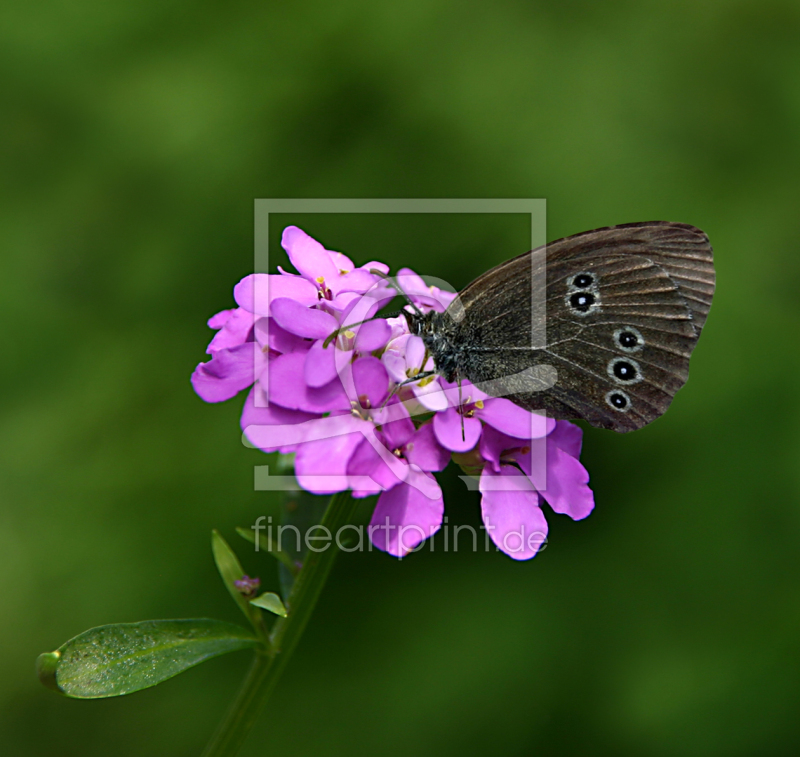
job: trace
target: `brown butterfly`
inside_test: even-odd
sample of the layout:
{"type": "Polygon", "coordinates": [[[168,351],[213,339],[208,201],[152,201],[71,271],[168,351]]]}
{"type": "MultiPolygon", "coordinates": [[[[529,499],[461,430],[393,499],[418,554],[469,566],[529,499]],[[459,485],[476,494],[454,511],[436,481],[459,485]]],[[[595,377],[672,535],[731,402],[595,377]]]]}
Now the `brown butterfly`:
{"type": "Polygon", "coordinates": [[[566,237],[498,265],[469,284],[443,313],[405,312],[412,332],[422,337],[433,358],[437,372],[450,382],[467,379],[492,395],[505,396],[527,410],[543,410],[558,419],[583,419],[595,426],[623,432],[639,429],[665,412],[672,399],[688,378],[689,360],[709,312],[715,286],[712,248],[705,233],[690,225],[659,221],[607,227],[566,237]]]}

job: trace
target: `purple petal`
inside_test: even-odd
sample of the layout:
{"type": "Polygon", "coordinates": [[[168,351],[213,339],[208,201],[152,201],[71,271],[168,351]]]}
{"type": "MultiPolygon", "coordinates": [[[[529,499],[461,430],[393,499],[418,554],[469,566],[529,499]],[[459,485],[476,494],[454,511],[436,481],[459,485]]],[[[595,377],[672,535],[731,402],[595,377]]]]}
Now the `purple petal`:
{"type": "Polygon", "coordinates": [[[382,424],[382,431],[387,447],[393,451],[403,448],[411,439],[414,436],[415,430],[414,424],[408,416],[382,424]]]}
{"type": "Polygon", "coordinates": [[[396,288],[390,284],[386,277],[389,271],[389,267],[381,263],[369,263],[358,267],[344,277],[354,276],[361,276],[368,275],[371,279],[371,284],[363,290],[364,295],[372,299],[387,299],[391,300],[399,296],[396,288]]]}
{"type": "Polygon", "coordinates": [[[388,304],[397,297],[397,291],[384,283],[382,279],[377,279],[375,283],[369,288],[364,291],[364,296],[375,302],[378,310],[388,304]]]}
{"type": "MultiPolygon", "coordinates": [[[[412,466],[404,459],[395,455],[394,451],[402,445],[397,441],[408,439],[413,433],[413,423],[407,418],[383,425],[383,431],[377,432],[372,427],[365,430],[365,442],[360,445],[351,459],[347,475],[356,476],[369,476],[371,483],[378,484],[378,490],[387,490],[411,478],[415,481],[417,488],[422,488],[424,494],[430,498],[439,495],[438,485],[434,479],[419,475],[419,469],[412,466]],[[410,428],[403,428],[406,423],[410,428]]],[[[353,489],[364,489],[364,487],[353,482],[353,489]]],[[[377,491],[373,485],[372,491],[377,491]]]]}
{"type": "Polygon", "coordinates": [[[368,320],[373,318],[380,308],[380,304],[373,299],[354,292],[348,292],[337,295],[330,304],[342,303],[340,321],[345,329],[352,325],[356,331],[359,325],[368,320]]]}
{"type": "Polygon", "coordinates": [[[324,300],[326,307],[339,313],[343,314],[340,318],[340,323],[345,323],[344,315],[355,308],[359,302],[366,301],[372,304],[372,308],[373,312],[368,315],[363,315],[359,318],[351,318],[349,322],[353,323],[365,320],[373,315],[380,306],[372,300],[368,300],[360,294],[355,292],[343,292],[338,294],[331,300],[324,300]]]}
{"type": "Polygon", "coordinates": [[[393,380],[399,383],[403,381],[407,378],[406,369],[407,369],[406,346],[411,335],[405,334],[391,340],[381,358],[393,380]]]}
{"type": "Polygon", "coordinates": [[[206,402],[220,402],[231,398],[241,391],[254,383],[266,363],[266,357],[253,341],[231,349],[218,350],[209,362],[199,364],[192,375],[191,382],[197,394],[206,402]]]}
{"type": "Polygon", "coordinates": [[[370,413],[371,420],[377,426],[382,426],[401,419],[408,419],[410,415],[407,408],[396,394],[387,404],[381,404],[378,408],[374,408],[370,413]]]}
{"type": "Polygon", "coordinates": [[[269,400],[287,408],[316,413],[321,413],[338,410],[350,411],[350,402],[338,377],[321,388],[308,387],[303,379],[306,355],[302,353],[291,353],[277,357],[269,362],[269,400]]]}
{"type": "Polygon", "coordinates": [[[349,459],[364,437],[362,433],[356,432],[302,443],[298,447],[295,459],[295,473],[298,483],[304,490],[317,494],[328,494],[349,489],[350,485],[347,475],[347,467],[349,459]]]}
{"type": "Polygon", "coordinates": [[[388,265],[378,261],[371,261],[360,267],[368,271],[377,270],[386,275],[388,274],[390,269],[388,265]]]}
{"type": "Polygon", "coordinates": [[[476,418],[465,418],[453,408],[448,408],[447,410],[436,414],[433,419],[434,432],[439,443],[449,450],[456,452],[465,452],[474,448],[480,438],[482,426],[476,418]],[[463,420],[463,429],[464,437],[462,437],[462,418],[463,420]]]}
{"type": "Polygon", "coordinates": [[[361,499],[379,494],[383,490],[379,485],[365,477],[360,476],[355,479],[352,477],[349,478],[351,491],[350,492],[351,496],[356,499],[361,499]]]}
{"type": "Polygon", "coordinates": [[[450,460],[450,451],[441,446],[436,439],[432,422],[428,422],[419,428],[405,447],[405,456],[408,461],[416,465],[423,471],[440,471],[445,469],[450,460]]]}
{"type": "Polygon", "coordinates": [[[267,347],[279,353],[285,353],[308,350],[311,345],[311,342],[287,331],[278,325],[274,318],[262,317],[256,321],[254,328],[255,339],[262,348],[267,347]]]}
{"type": "Polygon", "coordinates": [[[291,299],[285,298],[279,298],[272,301],[271,312],[277,323],[287,331],[301,337],[315,339],[325,339],[336,331],[339,325],[336,319],[328,313],[320,309],[307,307],[291,299]]]}
{"type": "Polygon", "coordinates": [[[423,364],[425,359],[426,349],[424,342],[419,336],[411,335],[405,343],[405,353],[407,365],[409,369],[417,368],[420,373],[424,367],[423,364]]]}
{"type": "Polygon", "coordinates": [[[224,311],[209,319],[209,324],[223,322],[218,326],[212,326],[212,328],[220,328],[219,332],[213,338],[207,349],[207,353],[211,354],[216,351],[223,349],[230,349],[252,340],[251,334],[255,316],[241,307],[234,310],[224,311]],[[225,313],[229,316],[223,320],[219,317],[225,313]]]}
{"type": "Polygon", "coordinates": [[[397,285],[407,294],[411,293],[424,292],[428,291],[427,286],[422,277],[409,268],[404,267],[399,270],[396,279],[397,285]]]}
{"type": "MultiPolygon", "coordinates": [[[[437,498],[431,500],[415,487],[416,480],[407,483],[398,485],[380,495],[368,530],[371,541],[376,547],[397,557],[403,557],[423,541],[433,535],[441,525],[444,509],[444,505],[440,490],[437,498]]],[[[416,473],[415,476],[430,476],[430,474],[416,473]]]]}
{"type": "Polygon", "coordinates": [[[287,409],[273,403],[267,407],[257,407],[254,398],[259,389],[257,384],[248,395],[243,410],[240,422],[242,430],[250,443],[266,452],[280,451],[285,454],[294,451],[296,445],[287,443],[287,435],[282,427],[289,426],[296,426],[318,417],[311,414],[287,409]]]}
{"type": "Polygon", "coordinates": [[[240,281],[234,288],[234,298],[239,306],[257,315],[266,316],[270,314],[270,304],[272,300],[280,297],[292,299],[306,306],[310,306],[318,303],[318,296],[316,287],[302,277],[289,275],[251,274],[240,281]]]}
{"type": "Polygon", "coordinates": [[[492,467],[495,472],[500,472],[500,461],[503,453],[520,447],[525,443],[524,441],[504,434],[491,426],[486,425],[483,429],[479,446],[481,457],[492,467]]]}
{"type": "Polygon", "coordinates": [[[381,457],[375,449],[369,439],[364,438],[359,444],[354,452],[349,459],[346,471],[348,475],[355,476],[370,476],[375,470],[381,462],[381,457]]]}
{"type": "Polygon", "coordinates": [[[391,335],[391,328],[385,319],[376,319],[364,323],[358,330],[355,343],[355,349],[361,353],[366,353],[380,349],[386,345],[391,335]]]}
{"type": "Polygon", "coordinates": [[[437,287],[427,285],[420,276],[410,269],[404,268],[398,270],[397,283],[401,290],[416,304],[432,308],[442,313],[455,297],[456,293],[446,292],[437,287]]]}
{"type": "Polygon", "coordinates": [[[327,251],[336,267],[340,273],[346,273],[353,270],[355,267],[351,259],[343,253],[336,251],[329,250],[327,251]]]}
{"type": "Polygon", "coordinates": [[[567,421],[560,420],[556,422],[556,426],[552,433],[548,436],[548,443],[554,443],[572,457],[579,458],[581,450],[583,433],[582,429],[574,424],[567,421]]]}
{"type": "MultiPolygon", "coordinates": [[[[396,442],[387,437],[387,423],[381,431],[376,432],[373,426],[364,426],[365,441],[360,444],[351,458],[347,471],[349,476],[361,477],[361,482],[350,481],[354,490],[364,491],[368,489],[373,492],[392,488],[400,483],[409,481],[429,499],[438,497],[441,493],[434,478],[422,475],[420,469],[401,457],[396,456],[394,452],[397,448],[396,442]]],[[[395,433],[401,438],[409,436],[408,430],[394,429],[395,433]]],[[[407,418],[403,420],[410,424],[413,433],[413,425],[407,418]]],[[[392,422],[397,426],[402,424],[398,422],[392,422]]]]}
{"type": "Polygon", "coordinates": [[[435,377],[431,382],[424,385],[416,383],[410,385],[411,390],[419,402],[428,409],[437,412],[445,411],[449,406],[447,396],[443,390],[439,382],[439,377],[435,377]]]}
{"type": "Polygon", "coordinates": [[[443,312],[454,301],[458,295],[458,293],[453,291],[448,291],[435,286],[434,285],[431,289],[432,294],[440,305],[443,312]]]}
{"type": "Polygon", "coordinates": [[[386,319],[392,330],[392,339],[399,338],[403,336],[410,336],[408,321],[405,315],[402,314],[392,317],[386,319]]]}
{"type": "Polygon", "coordinates": [[[515,560],[525,560],[534,557],[546,539],[548,529],[546,520],[539,506],[539,497],[528,479],[515,468],[508,466],[503,466],[500,473],[496,473],[487,466],[481,475],[480,488],[482,495],[481,506],[484,525],[490,537],[497,547],[515,560]]]}
{"type": "Polygon", "coordinates": [[[490,399],[494,399],[480,390],[467,380],[463,380],[460,391],[457,382],[449,383],[443,377],[439,376],[439,383],[442,387],[442,391],[448,400],[450,405],[454,407],[459,407],[459,399],[463,405],[468,405],[473,404],[478,401],[486,401],[490,399]]]}
{"type": "MultiPolygon", "coordinates": [[[[478,388],[468,380],[462,380],[462,394],[464,404],[472,404],[480,400],[485,401],[493,398],[478,388]]],[[[458,389],[457,382],[450,385],[455,393],[458,389]]]]}
{"type": "Polygon", "coordinates": [[[381,358],[392,380],[399,383],[405,380],[405,361],[402,356],[395,352],[391,352],[387,350],[383,354],[381,358]]]}
{"type": "Polygon", "coordinates": [[[529,439],[538,438],[546,435],[555,428],[555,420],[523,409],[509,400],[502,398],[493,398],[483,401],[484,408],[475,410],[475,416],[507,435],[521,439],[529,439]]]}
{"type": "Polygon", "coordinates": [[[378,283],[378,277],[363,269],[356,269],[344,274],[340,274],[329,282],[326,281],[334,293],[347,292],[356,292],[363,294],[375,288],[376,283],[378,283]]]}
{"type": "Polygon", "coordinates": [[[403,293],[418,304],[423,304],[429,306],[434,306],[439,305],[437,301],[432,295],[430,288],[420,276],[410,269],[403,268],[398,271],[396,278],[396,283],[403,293]]]}
{"type": "Polygon", "coordinates": [[[588,485],[589,474],[579,460],[548,440],[546,458],[546,466],[532,465],[529,456],[523,456],[517,459],[520,466],[530,478],[537,490],[539,490],[555,512],[566,514],[574,520],[578,520],[587,517],[594,507],[593,493],[588,485]]]}
{"type": "Polygon", "coordinates": [[[281,244],[286,251],[294,267],[310,282],[316,282],[321,277],[328,286],[339,276],[339,271],[330,254],[321,244],[297,227],[290,226],[283,230],[281,244]]]}
{"type": "Polygon", "coordinates": [[[228,309],[219,312],[214,315],[207,321],[207,325],[211,328],[217,330],[224,327],[224,326],[227,321],[236,310],[234,309],[228,309]]]}
{"type": "MultiPolygon", "coordinates": [[[[246,425],[244,429],[245,436],[256,447],[273,449],[332,439],[354,433],[365,434],[374,432],[371,424],[348,413],[341,413],[324,417],[314,416],[309,420],[298,423],[280,424],[258,424],[246,425]]],[[[280,419],[278,408],[271,403],[269,408],[280,419]]]]}
{"type": "Polygon", "coordinates": [[[379,408],[388,395],[389,387],[389,378],[385,367],[379,359],[371,356],[358,358],[352,365],[352,374],[356,395],[363,408],[379,408]]]}
{"type": "Polygon", "coordinates": [[[378,434],[374,434],[369,438],[365,438],[359,445],[350,459],[347,469],[348,476],[352,477],[357,476],[362,478],[367,477],[375,484],[372,490],[376,492],[390,489],[402,483],[408,474],[407,465],[393,456],[391,451],[385,447],[378,434]]]}
{"type": "Polygon", "coordinates": [[[304,365],[304,380],[309,387],[316,388],[322,387],[334,380],[337,376],[336,356],[335,352],[336,348],[334,341],[324,347],[325,340],[321,339],[314,342],[311,348],[306,354],[304,365]]]}

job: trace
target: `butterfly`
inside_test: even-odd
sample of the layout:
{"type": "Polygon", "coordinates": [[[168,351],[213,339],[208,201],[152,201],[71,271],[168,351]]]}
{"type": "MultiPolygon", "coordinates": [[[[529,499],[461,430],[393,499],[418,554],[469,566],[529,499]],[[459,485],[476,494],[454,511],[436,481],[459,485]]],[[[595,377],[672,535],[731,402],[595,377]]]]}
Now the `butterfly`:
{"type": "Polygon", "coordinates": [[[594,426],[622,432],[637,430],[662,415],[688,378],[690,358],[708,316],[715,287],[714,253],[705,233],[691,225],[660,221],[610,226],[566,237],[507,261],[486,272],[464,288],[444,312],[404,311],[412,333],[421,337],[433,359],[436,372],[451,382],[467,379],[491,395],[504,396],[529,411],[543,411],[556,419],[582,419],[594,426]]]}

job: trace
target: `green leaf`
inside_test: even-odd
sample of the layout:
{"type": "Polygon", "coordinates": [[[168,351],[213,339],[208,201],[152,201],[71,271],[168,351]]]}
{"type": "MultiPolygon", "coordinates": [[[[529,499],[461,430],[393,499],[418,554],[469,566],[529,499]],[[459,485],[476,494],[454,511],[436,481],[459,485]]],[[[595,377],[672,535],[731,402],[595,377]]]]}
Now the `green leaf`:
{"type": "Polygon", "coordinates": [[[102,698],[127,694],[156,685],[210,658],[233,651],[256,646],[259,642],[250,631],[236,625],[213,619],[181,619],[177,620],[155,620],[136,623],[106,625],[89,630],[70,640],[54,652],[41,654],[37,660],[37,671],[43,684],[70,697],[84,699],[102,698]]]}
{"type": "Polygon", "coordinates": [[[232,597],[250,622],[256,625],[258,621],[256,614],[249,605],[249,600],[236,587],[234,582],[242,579],[245,574],[241,564],[232,549],[218,531],[215,528],[212,532],[212,549],[215,561],[219,572],[232,597]]]}
{"type": "Polygon", "coordinates": [[[258,545],[258,550],[266,552],[281,562],[295,577],[299,571],[297,566],[287,552],[278,549],[277,545],[270,537],[269,533],[265,534],[258,531],[257,537],[255,528],[246,529],[238,526],[236,530],[238,534],[251,543],[258,545]]]}
{"type": "Polygon", "coordinates": [[[270,592],[265,592],[256,599],[250,600],[250,604],[268,611],[283,617],[287,617],[287,611],[283,603],[277,594],[270,592]]]}

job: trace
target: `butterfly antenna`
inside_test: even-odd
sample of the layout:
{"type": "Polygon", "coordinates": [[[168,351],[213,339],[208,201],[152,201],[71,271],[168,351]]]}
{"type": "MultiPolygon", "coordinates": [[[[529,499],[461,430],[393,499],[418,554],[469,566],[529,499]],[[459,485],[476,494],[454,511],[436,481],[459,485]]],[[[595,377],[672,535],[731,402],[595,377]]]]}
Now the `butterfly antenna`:
{"type": "Polygon", "coordinates": [[[423,379],[427,378],[436,374],[436,371],[432,370],[430,371],[424,371],[406,379],[396,384],[391,391],[386,399],[382,404],[381,409],[383,409],[388,403],[400,390],[403,386],[414,383],[423,379]]]}
{"type": "MultiPolygon", "coordinates": [[[[370,269],[369,272],[374,275],[381,277],[385,282],[389,286],[396,290],[400,296],[406,299],[407,303],[414,311],[417,316],[422,317],[423,314],[418,307],[411,299],[407,293],[401,288],[393,278],[377,269],[370,269]]],[[[405,312],[404,309],[397,314],[405,312]]]]}
{"type": "Polygon", "coordinates": [[[463,410],[462,401],[462,391],[461,378],[458,374],[457,378],[459,397],[459,406],[461,421],[461,429],[462,441],[465,442],[465,431],[463,410]]]}
{"type": "Polygon", "coordinates": [[[383,316],[379,316],[377,315],[357,322],[345,324],[345,325],[335,330],[330,334],[326,338],[323,343],[323,348],[327,349],[331,342],[341,334],[351,329],[352,327],[359,326],[365,323],[382,318],[388,318],[400,314],[391,314],[383,316]]]}
{"type": "Polygon", "coordinates": [[[394,396],[398,393],[402,385],[403,384],[396,384],[392,389],[382,404],[380,409],[383,410],[394,396]]]}

